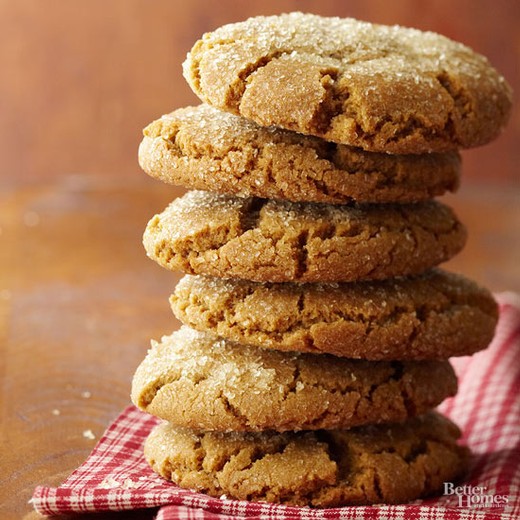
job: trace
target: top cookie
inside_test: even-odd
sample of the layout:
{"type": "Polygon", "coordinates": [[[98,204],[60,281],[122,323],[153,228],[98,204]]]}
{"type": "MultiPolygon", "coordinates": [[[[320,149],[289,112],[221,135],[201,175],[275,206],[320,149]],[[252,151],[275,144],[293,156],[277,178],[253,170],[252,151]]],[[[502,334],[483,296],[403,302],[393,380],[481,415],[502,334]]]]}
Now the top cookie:
{"type": "Polygon", "coordinates": [[[274,125],[372,151],[395,153],[421,153],[479,146],[495,138],[507,121],[511,106],[511,88],[485,58],[463,45],[438,34],[395,26],[376,25],[351,19],[327,18],[309,14],[291,13],[277,16],[251,18],[243,22],[224,26],[203,36],[193,47],[184,64],[184,75],[195,93],[204,101],[218,108],[241,115],[265,126],[274,125]]]}

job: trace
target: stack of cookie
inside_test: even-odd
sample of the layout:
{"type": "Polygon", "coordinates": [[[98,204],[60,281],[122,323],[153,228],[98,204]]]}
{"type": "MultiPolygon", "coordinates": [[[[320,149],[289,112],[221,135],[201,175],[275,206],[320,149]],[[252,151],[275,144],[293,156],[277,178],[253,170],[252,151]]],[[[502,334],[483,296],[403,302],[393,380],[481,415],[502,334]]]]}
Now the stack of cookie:
{"type": "Polygon", "coordinates": [[[165,420],[148,438],[144,453],[155,471],[179,485],[219,496],[323,507],[336,505],[407,501],[439,490],[444,483],[462,475],[469,453],[457,444],[458,427],[431,410],[456,390],[456,378],[447,358],[471,354],[487,346],[497,321],[497,307],[490,293],[471,281],[435,267],[459,252],[465,243],[466,231],[450,209],[432,198],[458,187],[460,160],[456,148],[480,145],[497,136],[510,109],[510,88],[482,56],[437,34],[296,13],[254,19],[220,28],[195,44],[185,64],[185,77],[205,104],[178,110],[147,126],[139,154],[142,168],[154,178],[193,189],[150,220],[143,239],[148,255],[165,268],[186,272],[171,298],[172,310],[185,326],[154,344],[135,374],[131,399],[141,409],[165,420]]]}

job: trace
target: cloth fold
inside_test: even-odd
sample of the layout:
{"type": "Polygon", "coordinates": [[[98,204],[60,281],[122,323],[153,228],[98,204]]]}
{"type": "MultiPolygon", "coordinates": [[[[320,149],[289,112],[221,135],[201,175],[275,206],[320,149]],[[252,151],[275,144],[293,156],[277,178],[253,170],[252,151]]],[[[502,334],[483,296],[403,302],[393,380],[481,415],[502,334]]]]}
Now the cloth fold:
{"type": "Polygon", "coordinates": [[[468,445],[474,454],[471,470],[466,480],[457,486],[447,482],[444,495],[403,505],[364,506],[321,509],[303,508],[264,503],[212,498],[196,492],[179,488],[155,474],[145,461],[142,452],[144,440],[159,420],[129,405],[108,428],[86,461],[57,488],[37,486],[31,502],[38,512],[45,515],[79,512],[118,511],[158,507],[157,520],[250,518],[309,520],[328,519],[399,520],[403,519],[490,520],[520,519],[520,296],[512,293],[495,295],[500,305],[500,317],[495,336],[489,348],[470,357],[451,359],[459,379],[459,390],[456,396],[445,401],[438,409],[459,425],[463,432],[462,442],[468,445]]]}

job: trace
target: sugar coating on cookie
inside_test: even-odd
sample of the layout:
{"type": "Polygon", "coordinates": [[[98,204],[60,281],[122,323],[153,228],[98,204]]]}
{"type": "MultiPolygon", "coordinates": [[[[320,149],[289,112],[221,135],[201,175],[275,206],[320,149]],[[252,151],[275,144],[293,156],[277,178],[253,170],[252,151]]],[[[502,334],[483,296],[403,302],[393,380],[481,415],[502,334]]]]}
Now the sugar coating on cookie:
{"type": "Polygon", "coordinates": [[[300,506],[325,507],[385,503],[403,503],[440,491],[444,482],[453,482],[465,472],[469,458],[469,450],[457,444],[460,433],[459,429],[447,419],[434,412],[399,424],[360,427],[347,431],[330,431],[275,433],[207,433],[178,429],[165,423],[155,428],[145,442],[145,458],[156,472],[184,488],[193,489],[217,497],[222,495],[241,500],[264,501],[300,506]]]}
{"type": "Polygon", "coordinates": [[[273,127],[266,128],[248,120],[203,104],[195,107],[185,107],[163,116],[146,127],[139,151],[139,162],[144,171],[151,176],[167,183],[227,194],[299,201],[334,203],[367,202],[408,202],[427,199],[458,188],[461,157],[455,152],[442,154],[398,155],[365,152],[360,149],[325,141],[321,139],[273,127]]]}
{"type": "Polygon", "coordinates": [[[154,342],[146,357],[136,371],[132,386],[132,402],[143,411],[164,419],[177,426],[211,431],[312,430],[323,428],[349,428],[355,425],[397,421],[425,412],[456,392],[458,382],[448,361],[419,361],[397,362],[351,360],[332,356],[282,352],[241,345],[184,326],[171,335],[163,337],[160,343],[154,342]]]}
{"type": "Polygon", "coordinates": [[[351,19],[328,18],[310,14],[290,13],[277,16],[255,17],[242,22],[226,25],[204,35],[193,47],[184,64],[184,76],[196,94],[204,101],[218,108],[249,118],[264,126],[274,125],[372,151],[396,153],[421,153],[471,147],[485,144],[497,136],[506,123],[511,109],[512,92],[506,81],[490,64],[487,59],[466,46],[434,33],[396,26],[384,26],[351,19]]]}
{"type": "Polygon", "coordinates": [[[149,257],[168,269],[227,278],[239,278],[257,281],[284,282],[351,281],[365,279],[382,279],[395,276],[419,273],[450,258],[462,249],[466,238],[465,229],[448,206],[435,201],[407,204],[351,206],[303,203],[226,196],[207,192],[191,191],[170,204],[166,210],[151,219],[144,233],[144,245],[149,257]]]}
{"type": "Polygon", "coordinates": [[[338,356],[373,360],[444,359],[454,356],[470,355],[488,346],[493,336],[498,317],[497,304],[489,291],[463,276],[436,269],[410,278],[401,277],[373,282],[314,284],[280,283],[257,283],[248,281],[188,275],[181,279],[170,299],[171,306],[177,318],[190,327],[242,343],[277,350],[332,354],[338,356]]]}

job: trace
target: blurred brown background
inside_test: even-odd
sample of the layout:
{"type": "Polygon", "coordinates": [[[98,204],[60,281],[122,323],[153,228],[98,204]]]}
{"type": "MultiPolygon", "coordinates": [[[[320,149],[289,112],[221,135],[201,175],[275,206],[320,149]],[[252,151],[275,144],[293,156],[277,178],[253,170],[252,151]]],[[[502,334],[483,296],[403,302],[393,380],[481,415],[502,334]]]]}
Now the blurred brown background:
{"type": "MultiPolygon", "coordinates": [[[[298,10],[326,15],[352,16],[380,23],[406,25],[439,32],[463,42],[487,56],[520,95],[520,2],[515,0],[435,0],[424,2],[413,0],[353,0],[248,1],[93,0],[0,0],[0,53],[2,65],[0,84],[0,121],[1,179],[10,183],[48,181],[69,174],[77,173],[130,179],[138,175],[136,151],[143,126],[164,113],[181,106],[198,103],[182,76],[181,65],[188,50],[201,34],[225,23],[242,20],[250,16],[298,10]]],[[[520,103],[516,102],[516,108],[506,132],[491,145],[465,153],[465,176],[481,180],[517,181],[520,156],[520,103]]]]}

